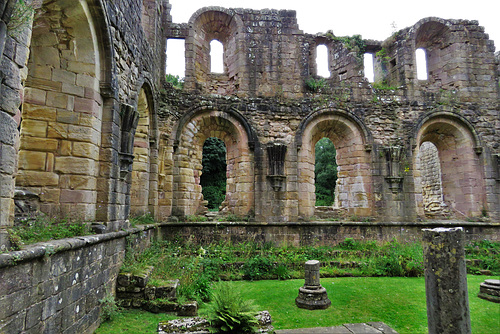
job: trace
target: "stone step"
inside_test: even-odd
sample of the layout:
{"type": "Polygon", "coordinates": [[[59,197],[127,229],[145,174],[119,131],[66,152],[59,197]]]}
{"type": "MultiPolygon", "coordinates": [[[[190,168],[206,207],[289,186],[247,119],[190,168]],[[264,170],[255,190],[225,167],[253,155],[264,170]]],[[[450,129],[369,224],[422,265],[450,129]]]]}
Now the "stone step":
{"type": "Polygon", "coordinates": [[[397,332],[385,324],[381,322],[372,322],[368,323],[350,324],[345,324],[341,326],[327,327],[308,328],[296,329],[292,329],[276,330],[274,334],[397,334],[397,332]]]}

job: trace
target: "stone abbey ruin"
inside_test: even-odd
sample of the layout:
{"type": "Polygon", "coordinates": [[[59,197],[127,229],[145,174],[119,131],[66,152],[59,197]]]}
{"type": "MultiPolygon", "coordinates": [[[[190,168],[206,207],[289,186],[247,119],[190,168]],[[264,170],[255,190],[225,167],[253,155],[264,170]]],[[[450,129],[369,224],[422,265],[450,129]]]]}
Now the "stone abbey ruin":
{"type": "Polygon", "coordinates": [[[42,246],[27,252],[0,254],[0,297],[2,326],[30,331],[91,332],[98,323],[98,299],[114,282],[124,254],[125,236],[134,236],[139,246],[155,234],[154,229],[128,230],[128,217],[149,213],[161,222],[161,234],[178,233],[210,238],[223,236],[304,243],[341,241],[347,236],[380,239],[419,234],[421,227],[436,224],[466,227],[467,237],[500,240],[500,153],[499,54],[478,21],[425,18],[381,41],[336,36],[330,32],[315,35],[300,31],[294,11],[238,9],[209,7],[196,10],[187,23],[172,23],[169,0],[36,0],[20,13],[15,0],[0,2],[0,245],[5,252],[10,246],[7,230],[14,225],[15,217],[35,211],[57,217],[70,217],[101,224],[106,234],[60,243],[57,254],[47,258],[42,246]],[[200,183],[203,143],[212,136],[223,140],[227,150],[227,193],[219,214],[246,218],[242,223],[184,222],[185,218],[207,212],[200,183]],[[325,208],[315,207],[315,143],[327,136],[337,149],[338,176],[335,205],[325,208]],[[184,39],[186,72],[184,88],[179,90],[165,81],[166,39],[184,39]],[[210,43],[215,39],[223,44],[224,73],[210,72],[210,43]],[[329,77],[322,79],[317,75],[316,52],[319,45],[327,46],[329,77]],[[426,50],[427,80],[417,78],[416,49],[426,50]],[[375,84],[366,79],[363,58],[366,53],[373,55],[375,84]],[[72,281],[81,289],[56,280],[72,281]],[[57,292],[50,283],[64,288],[57,292]]]}

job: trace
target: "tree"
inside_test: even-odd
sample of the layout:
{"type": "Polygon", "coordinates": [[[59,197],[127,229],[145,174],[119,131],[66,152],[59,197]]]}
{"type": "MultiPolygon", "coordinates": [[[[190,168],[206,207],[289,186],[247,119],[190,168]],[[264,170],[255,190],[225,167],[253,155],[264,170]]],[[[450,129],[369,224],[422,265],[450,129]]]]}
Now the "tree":
{"type": "Polygon", "coordinates": [[[214,137],[210,137],[205,142],[203,147],[202,172],[200,183],[202,187],[202,192],[204,199],[208,201],[208,209],[217,209],[225,198],[226,188],[226,148],[223,141],[214,137]]]}
{"type": "Polygon", "coordinates": [[[330,139],[326,138],[322,138],[315,144],[315,181],[316,205],[321,206],[328,206],[333,204],[335,196],[335,187],[337,179],[337,174],[336,151],[334,146],[330,139]]]}

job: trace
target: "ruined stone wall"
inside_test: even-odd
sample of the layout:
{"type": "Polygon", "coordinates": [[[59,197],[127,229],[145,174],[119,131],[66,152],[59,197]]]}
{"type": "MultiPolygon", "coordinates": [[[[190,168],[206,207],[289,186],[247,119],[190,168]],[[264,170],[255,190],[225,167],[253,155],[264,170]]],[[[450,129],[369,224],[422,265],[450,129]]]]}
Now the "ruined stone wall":
{"type": "Polygon", "coordinates": [[[304,222],[296,224],[284,223],[257,223],[233,222],[229,223],[219,222],[187,223],[170,223],[162,225],[161,232],[165,240],[170,240],[180,237],[200,245],[204,245],[214,242],[226,242],[237,243],[254,242],[262,244],[271,243],[277,246],[331,246],[343,242],[347,238],[352,238],[356,240],[372,240],[384,242],[388,242],[394,239],[404,242],[421,241],[423,228],[464,226],[466,241],[489,240],[499,242],[500,238],[497,227],[490,223],[467,223],[454,221],[426,223],[409,223],[397,224],[391,223],[335,222],[322,222],[304,222]]]}
{"type": "Polygon", "coordinates": [[[0,255],[0,333],[94,333],[101,321],[100,317],[102,306],[100,300],[114,296],[117,276],[123,261],[127,245],[138,250],[148,246],[155,235],[155,229],[145,228],[106,234],[54,241],[36,245],[24,250],[0,255]]]}
{"type": "MultiPolygon", "coordinates": [[[[166,214],[195,214],[197,209],[178,205],[174,198],[178,188],[184,185],[176,180],[175,160],[180,158],[177,148],[185,133],[196,133],[203,128],[185,128],[188,121],[209,110],[217,125],[223,122],[217,112],[236,115],[232,126],[246,128],[251,140],[244,148],[250,151],[255,203],[249,214],[259,221],[290,221],[315,219],[314,176],[314,144],[323,137],[329,137],[336,147],[339,172],[336,203],[333,211],[343,215],[367,217],[384,220],[412,220],[419,216],[424,217],[429,200],[427,185],[419,154],[420,147],[425,141],[434,144],[438,151],[441,180],[440,191],[449,208],[445,216],[466,218],[499,215],[498,182],[494,180],[495,160],[499,150],[498,133],[499,96],[497,63],[493,44],[476,21],[426,18],[382,41],[365,41],[358,36],[338,37],[331,32],[314,35],[303,34],[297,27],[293,11],[257,11],[208,7],[194,13],[188,25],[174,23],[167,31],[167,37],[186,39],[186,84],[183,92],[167,88],[162,103],[159,120],[166,154],[159,164],[166,181],[160,188],[160,211],[166,214]],[[219,39],[228,49],[224,57],[226,71],[214,81],[208,70],[209,50],[206,46],[213,39],[219,39]],[[319,83],[315,61],[317,45],[327,46],[330,76],[316,87],[306,84],[308,80],[319,83]],[[422,47],[427,54],[428,80],[417,80],[415,51],[422,47]],[[282,175],[272,175],[273,162],[269,147],[284,146],[285,155],[282,175]],[[374,54],[376,87],[364,77],[363,52],[374,54]],[[227,75],[226,89],[220,88],[227,75]]],[[[190,177],[193,191],[198,192],[196,180],[200,172],[190,167],[182,172],[190,177]]],[[[200,156],[191,154],[194,164],[200,164],[200,156]]],[[[234,213],[236,208],[229,206],[227,210],[234,213]]],[[[238,176],[248,178],[248,171],[238,176]]],[[[191,150],[202,150],[192,145],[191,150]]]]}
{"type": "MultiPolygon", "coordinates": [[[[130,209],[130,189],[135,177],[131,175],[133,159],[133,140],[136,127],[129,127],[122,111],[130,106],[133,115],[138,114],[137,108],[141,106],[151,123],[146,134],[147,152],[148,189],[155,189],[155,177],[157,168],[156,93],[162,79],[165,41],[163,37],[163,22],[169,11],[168,1],[90,1],[78,2],[59,0],[27,2],[29,9],[19,25],[8,24],[16,1],[2,2],[1,46],[1,87],[0,114],[2,118],[1,161],[1,193],[0,234],[4,245],[5,228],[11,225],[14,209],[13,196],[15,187],[30,191],[39,197],[41,210],[47,215],[68,216],[84,220],[117,221],[127,219],[130,209]]],[[[147,198],[146,211],[155,203],[155,197],[147,198]]]]}

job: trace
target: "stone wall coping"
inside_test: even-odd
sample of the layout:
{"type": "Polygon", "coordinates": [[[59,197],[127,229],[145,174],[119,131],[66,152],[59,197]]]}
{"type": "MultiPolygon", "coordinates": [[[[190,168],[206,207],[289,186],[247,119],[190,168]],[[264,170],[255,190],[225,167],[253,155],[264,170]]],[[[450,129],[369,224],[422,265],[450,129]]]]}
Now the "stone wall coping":
{"type": "Polygon", "coordinates": [[[473,222],[465,221],[451,220],[449,221],[437,221],[415,222],[370,222],[348,221],[324,221],[292,222],[239,222],[235,221],[227,222],[210,221],[200,222],[165,222],[158,224],[159,227],[178,226],[288,226],[292,227],[299,226],[392,226],[421,226],[422,228],[429,227],[500,227],[500,222],[473,222]]]}
{"type": "Polygon", "coordinates": [[[65,251],[74,250],[87,246],[101,243],[106,241],[125,237],[134,234],[156,228],[162,224],[148,224],[120,231],[101,234],[90,235],[42,242],[30,245],[23,249],[6,253],[0,254],[0,268],[14,266],[21,262],[27,261],[65,251]]]}

